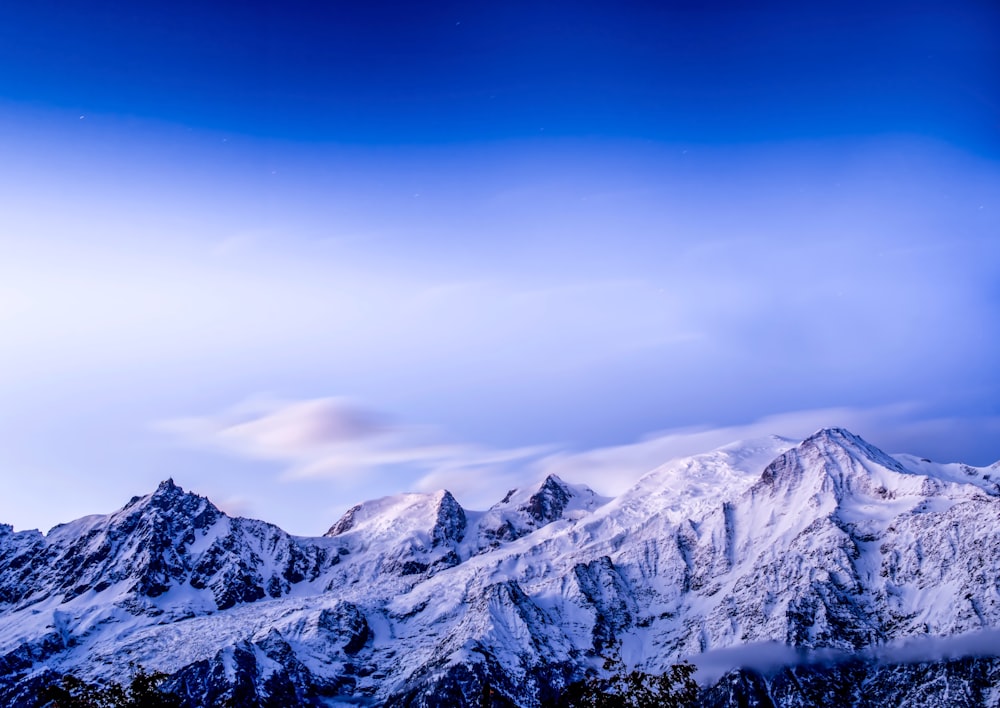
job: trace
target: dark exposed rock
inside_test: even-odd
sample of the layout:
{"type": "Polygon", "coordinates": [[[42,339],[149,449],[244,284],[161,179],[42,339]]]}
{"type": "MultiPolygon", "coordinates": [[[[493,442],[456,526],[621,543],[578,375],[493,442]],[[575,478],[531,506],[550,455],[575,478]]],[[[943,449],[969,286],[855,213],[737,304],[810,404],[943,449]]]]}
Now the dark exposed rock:
{"type": "MultiPolygon", "coordinates": [[[[510,490],[500,502],[490,509],[487,520],[478,530],[485,547],[495,547],[500,544],[521,538],[555,521],[562,519],[567,508],[573,498],[580,493],[554,475],[549,475],[536,490],[525,500],[521,491],[520,500],[516,497],[519,489],[510,490]]],[[[586,492],[592,499],[597,497],[591,490],[584,488],[586,492]]]]}
{"type": "Polygon", "coordinates": [[[562,513],[570,499],[570,492],[558,478],[549,475],[536,493],[531,496],[523,509],[540,525],[559,519],[562,513]]]}
{"type": "Polygon", "coordinates": [[[324,535],[329,537],[338,536],[352,529],[355,523],[355,516],[362,508],[361,504],[354,506],[347,510],[344,514],[324,535]]]}
{"type": "Polygon", "coordinates": [[[361,651],[372,637],[372,633],[364,615],[358,607],[351,603],[343,602],[338,604],[332,609],[325,609],[320,612],[317,622],[319,627],[333,639],[335,644],[339,645],[346,654],[353,655],[361,651]]]}
{"type": "Polygon", "coordinates": [[[582,593],[590,603],[595,611],[595,621],[593,631],[593,649],[596,654],[601,654],[605,648],[614,642],[618,634],[633,624],[637,612],[627,584],[620,575],[609,557],[605,556],[586,564],[579,564],[574,567],[574,576],[582,593]]]}
{"type": "Polygon", "coordinates": [[[458,503],[449,491],[444,491],[438,510],[436,522],[432,534],[432,542],[436,546],[451,542],[458,542],[463,539],[467,526],[467,518],[464,510],[458,503]]]}

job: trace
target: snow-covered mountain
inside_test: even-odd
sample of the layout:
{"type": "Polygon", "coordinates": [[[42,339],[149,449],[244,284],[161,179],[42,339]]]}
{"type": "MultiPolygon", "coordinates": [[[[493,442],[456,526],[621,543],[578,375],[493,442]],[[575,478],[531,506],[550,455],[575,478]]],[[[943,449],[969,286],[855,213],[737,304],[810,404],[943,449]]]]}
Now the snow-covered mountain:
{"type": "Polygon", "coordinates": [[[30,705],[39,686],[64,672],[93,680],[118,680],[129,661],[171,674],[170,687],[192,705],[347,705],[479,706],[484,684],[510,705],[535,706],[555,697],[567,683],[602,669],[609,658],[652,673],[686,659],[698,665],[705,705],[996,705],[1000,694],[1000,546],[1000,463],[988,468],[934,463],[907,455],[890,456],[845,430],[822,430],[800,443],[776,437],[744,442],[664,464],[614,500],[551,476],[536,487],[512,491],[486,512],[467,511],[446,491],[392,496],[354,506],[320,538],[294,537],[265,522],[232,517],[168,481],[110,515],[85,517],[42,534],[0,526],[0,705],[30,705]]]}

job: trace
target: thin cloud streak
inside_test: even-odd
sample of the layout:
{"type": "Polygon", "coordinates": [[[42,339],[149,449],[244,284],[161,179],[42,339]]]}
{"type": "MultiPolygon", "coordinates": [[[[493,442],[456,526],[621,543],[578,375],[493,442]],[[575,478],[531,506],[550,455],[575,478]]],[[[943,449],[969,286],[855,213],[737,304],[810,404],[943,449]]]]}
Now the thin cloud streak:
{"type": "Polygon", "coordinates": [[[450,440],[432,426],[397,423],[347,399],[332,397],[294,401],[251,399],[218,414],[160,422],[155,428],[187,443],[248,459],[279,463],[283,480],[327,480],[335,484],[351,484],[364,477],[367,489],[387,494],[409,490],[430,491],[446,487],[470,508],[487,508],[510,489],[536,483],[551,473],[571,482],[586,484],[600,493],[615,496],[627,490],[645,474],[675,458],[702,453],[733,442],[774,435],[801,440],[822,427],[845,427],[862,435],[889,452],[911,452],[924,455],[928,440],[952,436],[964,428],[973,437],[1000,429],[1000,417],[969,420],[922,418],[920,406],[910,403],[870,408],[831,408],[804,410],[772,415],[740,425],[673,428],[651,434],[636,442],[575,452],[558,445],[529,446],[501,449],[450,440]],[[907,446],[923,440],[924,448],[907,446]]]}
{"type": "Polygon", "coordinates": [[[325,478],[341,479],[393,467],[405,467],[414,470],[410,477],[432,470],[454,474],[458,470],[478,470],[535,458],[552,451],[549,446],[529,446],[499,450],[477,445],[445,441],[433,427],[390,423],[388,418],[357,405],[347,399],[330,397],[295,401],[251,399],[215,415],[159,421],[154,427],[190,444],[245,458],[277,462],[287,465],[281,476],[287,480],[325,478]]]}

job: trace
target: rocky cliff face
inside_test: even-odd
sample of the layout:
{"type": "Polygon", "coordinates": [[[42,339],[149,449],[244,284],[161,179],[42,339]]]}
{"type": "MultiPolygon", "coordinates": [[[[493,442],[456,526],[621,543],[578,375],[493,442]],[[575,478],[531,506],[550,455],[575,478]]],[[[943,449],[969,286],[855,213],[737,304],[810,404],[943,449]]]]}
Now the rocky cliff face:
{"type": "Polygon", "coordinates": [[[184,492],[169,479],[148,496],[134,498],[114,515],[88,517],[53,528],[44,538],[39,532],[6,533],[0,544],[0,610],[7,614],[43,606],[64,606],[80,598],[115,599],[115,604],[134,614],[158,615],[180,607],[172,598],[157,599],[178,588],[207,591],[199,596],[205,608],[219,610],[266,597],[280,597],[305,578],[315,578],[339,559],[322,546],[295,539],[274,526],[256,520],[228,518],[206,499],[184,492]]]}
{"type": "Polygon", "coordinates": [[[486,688],[500,705],[536,706],[588,672],[601,672],[607,658],[653,673],[685,658],[701,666],[705,705],[994,705],[1000,618],[1000,469],[937,464],[904,455],[892,457],[844,430],[823,430],[800,443],[767,437],[661,466],[615,500],[550,476],[534,489],[514,490],[486,512],[466,512],[448,492],[397,495],[356,505],[321,538],[295,538],[264,522],[228,517],[203,498],[185,492],[169,481],[111,515],[86,517],[41,534],[0,527],[0,704],[29,705],[38,684],[68,671],[93,680],[116,679],[129,660],[171,674],[171,686],[191,705],[478,705],[486,688]]]}

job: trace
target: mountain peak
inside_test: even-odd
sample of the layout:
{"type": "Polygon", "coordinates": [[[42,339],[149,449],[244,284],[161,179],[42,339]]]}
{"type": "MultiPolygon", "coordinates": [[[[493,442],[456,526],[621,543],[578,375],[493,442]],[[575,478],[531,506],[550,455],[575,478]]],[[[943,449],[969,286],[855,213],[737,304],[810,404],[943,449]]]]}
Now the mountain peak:
{"type": "Polygon", "coordinates": [[[435,545],[439,545],[452,541],[456,542],[461,541],[464,536],[467,526],[467,518],[463,508],[449,491],[443,490],[438,506],[436,522],[432,534],[432,538],[435,545]]]}
{"type": "Polygon", "coordinates": [[[857,435],[843,428],[825,428],[818,431],[803,441],[799,448],[805,450],[811,447],[829,452],[834,449],[846,450],[852,457],[860,457],[874,463],[897,472],[904,472],[903,468],[897,460],[857,435]]]}
{"type": "Polygon", "coordinates": [[[859,442],[864,442],[862,439],[844,428],[835,427],[829,428],[821,428],[814,433],[803,440],[803,444],[807,443],[811,443],[815,444],[825,442],[829,442],[837,444],[855,444],[859,442]]]}
{"type": "Polygon", "coordinates": [[[870,494],[872,490],[892,487],[897,484],[896,476],[907,473],[899,461],[848,430],[841,428],[823,428],[777,458],[767,466],[754,489],[769,488],[773,493],[780,489],[786,494],[797,488],[807,488],[814,491],[825,490],[833,494],[833,499],[842,500],[845,494],[870,494]]]}
{"type": "Polygon", "coordinates": [[[193,528],[203,529],[208,527],[225,514],[220,510],[207,498],[185,490],[174,482],[171,477],[159,483],[152,493],[131,498],[127,504],[109,517],[128,524],[133,523],[125,519],[137,514],[148,516],[152,515],[173,519],[175,523],[191,524],[193,528]]]}
{"type": "Polygon", "coordinates": [[[559,519],[574,493],[558,476],[549,474],[545,479],[536,492],[530,496],[527,502],[522,508],[538,523],[543,524],[559,519]]]}
{"type": "Polygon", "coordinates": [[[814,438],[840,438],[849,436],[854,438],[853,434],[844,428],[838,427],[826,427],[819,429],[814,433],[806,438],[806,440],[814,438]]]}
{"type": "Polygon", "coordinates": [[[803,448],[816,447],[824,449],[843,448],[861,453],[867,456],[888,457],[885,453],[872,445],[859,436],[844,428],[836,427],[822,428],[803,440],[799,447],[803,448]]]}
{"type": "Polygon", "coordinates": [[[184,493],[183,489],[177,485],[176,485],[172,477],[160,482],[153,495],[171,495],[179,493],[184,493]]]}
{"type": "Polygon", "coordinates": [[[548,474],[537,487],[516,488],[509,491],[502,500],[485,512],[478,522],[481,547],[494,547],[503,542],[515,540],[558,520],[576,520],[609,501],[585,485],[567,483],[554,474],[548,474]]]}
{"type": "Polygon", "coordinates": [[[367,501],[352,507],[326,532],[326,536],[331,537],[364,530],[368,537],[403,538],[418,533],[429,533],[435,545],[450,540],[459,540],[464,533],[466,522],[465,512],[451,493],[445,489],[432,493],[404,493],[367,501]]]}

